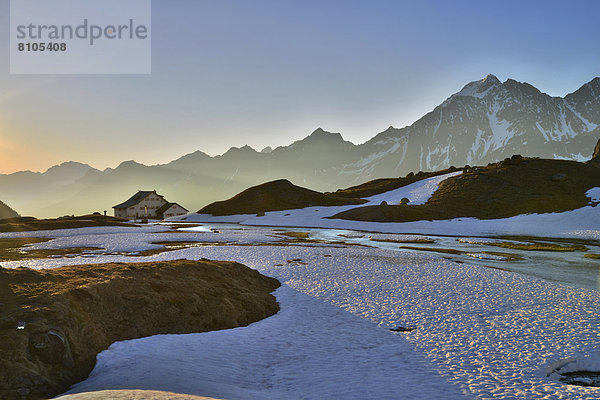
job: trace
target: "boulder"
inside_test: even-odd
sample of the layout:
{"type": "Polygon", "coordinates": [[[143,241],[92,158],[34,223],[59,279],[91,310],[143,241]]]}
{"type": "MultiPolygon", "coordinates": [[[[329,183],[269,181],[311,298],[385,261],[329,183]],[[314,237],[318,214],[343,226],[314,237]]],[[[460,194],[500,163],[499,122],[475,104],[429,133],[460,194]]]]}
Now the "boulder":
{"type": "Polygon", "coordinates": [[[510,157],[512,158],[510,158],[513,165],[516,165],[520,164],[523,159],[523,157],[521,155],[517,154],[514,155],[510,157]]]}

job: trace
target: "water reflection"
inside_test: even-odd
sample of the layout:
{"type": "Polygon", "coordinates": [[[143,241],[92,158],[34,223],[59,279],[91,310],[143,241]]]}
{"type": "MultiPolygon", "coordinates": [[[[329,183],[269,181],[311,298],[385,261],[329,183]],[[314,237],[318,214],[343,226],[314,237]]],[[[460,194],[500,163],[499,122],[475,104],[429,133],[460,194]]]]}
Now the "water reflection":
{"type": "Polygon", "coordinates": [[[348,243],[364,244],[384,249],[400,251],[421,251],[444,254],[444,257],[457,261],[484,266],[489,266],[535,276],[543,279],[596,290],[600,290],[600,261],[583,257],[587,253],[600,253],[600,243],[595,241],[587,241],[583,244],[573,244],[573,240],[565,239],[529,238],[525,240],[508,240],[500,238],[457,237],[453,236],[372,234],[348,230],[318,229],[307,229],[310,238],[322,240],[342,240],[348,243]],[[547,245],[540,247],[560,248],[560,251],[549,251],[514,248],[509,243],[514,243],[516,247],[533,248],[532,242],[547,245]],[[379,241],[383,238],[397,241],[379,241]],[[565,251],[566,247],[573,251],[565,251]]]}
{"type": "Polygon", "coordinates": [[[345,229],[277,227],[252,227],[235,224],[205,224],[181,230],[195,231],[236,230],[242,229],[269,230],[272,235],[282,231],[295,232],[308,232],[308,239],[330,242],[364,245],[388,250],[432,253],[459,263],[466,263],[511,271],[587,289],[600,290],[600,259],[584,258],[585,253],[600,254],[600,242],[571,239],[541,238],[523,238],[467,237],[412,234],[384,234],[358,231],[345,229]]]}

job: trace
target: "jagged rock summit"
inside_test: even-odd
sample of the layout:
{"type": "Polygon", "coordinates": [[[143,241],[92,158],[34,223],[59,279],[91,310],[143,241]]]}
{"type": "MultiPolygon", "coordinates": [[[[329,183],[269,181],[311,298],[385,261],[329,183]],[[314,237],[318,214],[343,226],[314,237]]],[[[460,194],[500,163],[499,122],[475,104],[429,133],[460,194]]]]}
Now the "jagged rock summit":
{"type": "Polygon", "coordinates": [[[341,133],[325,131],[320,127],[313,131],[310,136],[306,139],[310,138],[313,139],[324,139],[339,140],[343,140],[341,133]]]}
{"type": "Polygon", "coordinates": [[[496,76],[492,74],[488,74],[486,77],[480,80],[471,82],[464,86],[462,90],[453,96],[468,96],[480,98],[484,97],[490,89],[491,89],[502,84],[500,80],[496,76]]]}
{"type": "Polygon", "coordinates": [[[361,175],[364,181],[375,177],[401,175],[411,170],[431,171],[446,168],[450,165],[485,164],[498,161],[515,154],[533,157],[568,159],[583,161],[587,160],[600,132],[600,78],[595,78],[564,97],[552,97],[527,83],[509,79],[502,82],[494,75],[489,75],[482,79],[471,82],[449,97],[440,105],[410,126],[399,129],[388,129],[362,145],[371,154],[354,163],[343,166],[343,173],[354,176],[361,175]]]}

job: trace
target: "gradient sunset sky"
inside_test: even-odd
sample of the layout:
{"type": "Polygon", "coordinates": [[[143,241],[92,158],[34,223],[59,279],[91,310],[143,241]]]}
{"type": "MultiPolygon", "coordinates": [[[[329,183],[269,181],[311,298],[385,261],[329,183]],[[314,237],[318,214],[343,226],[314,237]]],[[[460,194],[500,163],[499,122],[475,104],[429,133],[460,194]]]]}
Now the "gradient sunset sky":
{"type": "Polygon", "coordinates": [[[317,126],[335,132],[356,143],[364,142],[389,126],[401,127],[411,124],[469,82],[493,73],[503,81],[508,78],[527,82],[550,95],[564,96],[600,74],[600,1],[461,1],[316,1],[248,0],[242,1],[158,0],[152,1],[152,75],[85,76],[9,75],[9,0],[0,0],[1,51],[0,80],[0,173],[28,170],[40,171],[67,160],[81,161],[101,169],[132,159],[147,164],[163,163],[199,149],[213,155],[247,144],[259,150],[266,146],[286,145],[311,133],[317,126]]]}

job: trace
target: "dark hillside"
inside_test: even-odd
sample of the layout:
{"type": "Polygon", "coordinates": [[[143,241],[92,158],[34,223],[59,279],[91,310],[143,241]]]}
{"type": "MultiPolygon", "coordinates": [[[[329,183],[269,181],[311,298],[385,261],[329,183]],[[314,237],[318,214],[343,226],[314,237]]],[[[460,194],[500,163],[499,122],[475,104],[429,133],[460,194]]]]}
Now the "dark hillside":
{"type": "Polygon", "coordinates": [[[593,187],[600,186],[600,169],[597,164],[562,160],[534,159],[514,158],[479,168],[474,168],[458,176],[450,178],[441,183],[438,189],[425,205],[409,206],[404,205],[359,207],[337,214],[333,218],[368,221],[395,222],[448,219],[460,217],[475,217],[483,219],[502,218],[527,213],[538,213],[561,212],[583,207],[590,202],[584,193],[593,187]]]}
{"type": "Polygon", "coordinates": [[[67,216],[54,219],[39,219],[32,217],[22,217],[8,218],[0,220],[0,232],[17,232],[43,230],[68,229],[77,228],[99,226],[137,226],[130,223],[126,219],[95,214],[80,216],[67,216]]]}
{"type": "Polygon", "coordinates": [[[256,214],[271,211],[277,211],[302,208],[312,206],[333,206],[359,204],[366,202],[365,200],[349,198],[344,198],[322,193],[294,185],[287,180],[282,179],[251,187],[231,198],[227,200],[215,202],[205,207],[198,211],[199,213],[217,215],[256,214]]]}

